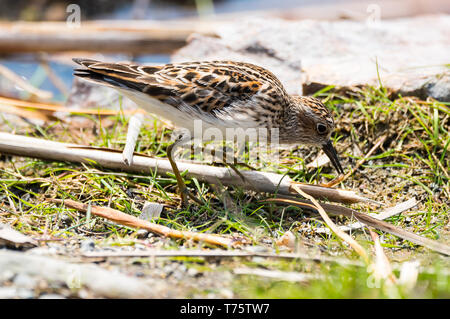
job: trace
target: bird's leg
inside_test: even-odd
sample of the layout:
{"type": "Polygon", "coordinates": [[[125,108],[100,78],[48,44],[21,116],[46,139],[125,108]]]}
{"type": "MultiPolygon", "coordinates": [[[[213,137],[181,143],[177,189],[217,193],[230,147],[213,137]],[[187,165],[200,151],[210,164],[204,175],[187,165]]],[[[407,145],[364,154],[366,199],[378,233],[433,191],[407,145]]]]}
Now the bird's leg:
{"type": "Polygon", "coordinates": [[[175,176],[181,199],[181,203],[182,207],[186,207],[187,205],[187,188],[182,178],[178,168],[175,162],[172,157],[172,154],[173,150],[177,143],[177,141],[174,142],[167,147],[167,156],[172,168],[172,170],[175,176]]]}
{"type": "Polygon", "coordinates": [[[172,168],[172,170],[174,174],[177,181],[177,185],[179,190],[181,201],[181,206],[183,207],[187,207],[188,201],[188,197],[195,201],[197,203],[201,205],[203,204],[203,202],[190,193],[182,177],[175,161],[173,160],[172,155],[174,149],[178,144],[181,140],[181,138],[178,138],[174,143],[170,144],[167,148],[167,156],[172,168]]]}

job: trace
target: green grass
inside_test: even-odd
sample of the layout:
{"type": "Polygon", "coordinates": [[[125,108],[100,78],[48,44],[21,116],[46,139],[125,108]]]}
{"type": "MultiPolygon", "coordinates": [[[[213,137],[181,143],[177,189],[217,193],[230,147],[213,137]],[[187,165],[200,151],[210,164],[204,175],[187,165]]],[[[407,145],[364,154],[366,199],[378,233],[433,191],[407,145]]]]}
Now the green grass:
{"type": "MultiPolygon", "coordinates": [[[[276,280],[268,280],[264,278],[253,276],[242,276],[235,279],[233,286],[240,298],[330,298],[334,299],[339,298],[359,299],[374,298],[450,298],[450,280],[449,276],[443,276],[436,273],[443,270],[438,265],[433,269],[435,273],[423,273],[419,277],[417,282],[415,288],[411,289],[401,285],[391,287],[382,282],[377,282],[364,268],[346,267],[336,265],[320,266],[313,272],[322,274],[326,279],[319,279],[306,282],[291,282],[276,280]]],[[[288,267],[296,269],[300,267],[288,267]]]]}
{"type": "MultiPolygon", "coordinates": [[[[323,255],[339,256],[355,260],[360,258],[335,236],[326,236],[315,233],[315,228],[325,226],[317,216],[310,216],[297,208],[260,204],[265,194],[257,194],[239,188],[208,185],[195,180],[186,180],[190,190],[202,198],[204,205],[193,204],[187,209],[177,209],[176,181],[173,176],[163,176],[149,169],[148,174],[133,174],[106,170],[95,166],[52,162],[27,158],[4,157],[0,164],[0,222],[10,224],[17,230],[37,238],[43,235],[66,240],[93,237],[101,247],[139,244],[135,230],[114,224],[97,217],[84,215],[60,205],[50,204],[45,198],[71,199],[85,203],[110,207],[138,217],[145,201],[164,203],[166,207],[158,222],[174,229],[242,236],[254,244],[276,250],[281,249],[274,242],[289,229],[296,235],[304,250],[323,255]]],[[[316,94],[335,114],[337,128],[333,137],[345,169],[349,169],[368,152],[380,136],[388,134],[387,141],[360,168],[354,175],[339,186],[359,192],[366,196],[391,206],[414,196],[420,202],[416,208],[387,220],[393,224],[427,237],[448,243],[449,185],[450,112],[447,104],[432,101],[422,101],[407,97],[392,97],[383,89],[368,87],[350,96],[345,96],[328,87],[316,94]]],[[[370,275],[365,268],[323,264],[306,265],[302,262],[270,261],[270,264],[253,263],[243,260],[223,261],[219,271],[232,271],[233,268],[243,266],[320,274],[325,278],[305,283],[292,283],[251,276],[233,276],[231,288],[235,295],[244,298],[437,298],[449,298],[449,277],[441,270],[448,268],[448,259],[389,234],[380,233],[385,251],[394,264],[403,260],[405,253],[409,260],[417,259],[432,272],[421,272],[415,289],[406,291],[399,288],[394,294],[381,287],[368,287],[367,282],[370,275]]],[[[122,115],[106,117],[84,116],[87,124],[79,127],[59,122],[50,123],[44,127],[27,127],[16,133],[52,140],[119,149],[123,148],[126,139],[127,119],[122,115]]],[[[308,183],[327,182],[336,175],[332,167],[306,170],[305,165],[314,158],[319,150],[301,146],[290,149],[279,149],[282,164],[264,163],[259,169],[287,174],[295,180],[308,183]]],[[[140,134],[136,150],[156,157],[166,157],[166,147],[170,141],[170,129],[157,120],[149,118],[140,134]]],[[[178,240],[164,240],[153,236],[152,243],[161,243],[163,249],[198,248],[204,245],[178,240]]],[[[371,253],[373,243],[366,230],[351,234],[371,253]]],[[[352,206],[362,212],[375,212],[374,207],[359,204],[352,206]]],[[[199,263],[190,261],[186,263],[194,267],[199,264],[208,273],[208,261],[199,263]]],[[[347,223],[346,218],[335,218],[338,224],[347,223]]],[[[203,291],[200,286],[194,295],[201,296],[203,291]]],[[[13,130],[11,123],[6,123],[6,130],[13,130]]]]}

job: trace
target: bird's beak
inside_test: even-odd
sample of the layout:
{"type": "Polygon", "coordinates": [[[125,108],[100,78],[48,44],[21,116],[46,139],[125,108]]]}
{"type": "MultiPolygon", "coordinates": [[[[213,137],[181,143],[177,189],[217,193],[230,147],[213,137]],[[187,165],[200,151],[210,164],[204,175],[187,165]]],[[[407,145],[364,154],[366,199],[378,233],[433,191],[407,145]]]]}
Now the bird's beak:
{"type": "Polygon", "coordinates": [[[344,171],[340,163],[340,161],[336,151],[330,139],[326,144],[324,144],[322,148],[325,153],[329,158],[331,161],[333,165],[340,174],[344,174],[344,171]]]}

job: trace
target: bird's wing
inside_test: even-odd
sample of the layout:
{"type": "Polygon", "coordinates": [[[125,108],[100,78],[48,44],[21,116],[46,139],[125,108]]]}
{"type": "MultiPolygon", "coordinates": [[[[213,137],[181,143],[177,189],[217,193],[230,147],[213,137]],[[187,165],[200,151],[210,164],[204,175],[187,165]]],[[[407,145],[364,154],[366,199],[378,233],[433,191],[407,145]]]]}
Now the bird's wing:
{"type": "Polygon", "coordinates": [[[279,80],[270,72],[261,67],[247,63],[224,61],[191,62],[168,64],[160,66],[150,66],[125,63],[107,63],[86,59],[74,59],[74,61],[85,68],[75,70],[75,75],[105,85],[118,88],[141,92],[179,109],[188,106],[193,109],[219,118],[233,113],[230,109],[239,109],[243,111],[252,113],[257,104],[263,104],[268,107],[268,111],[280,111],[283,106],[280,101],[286,98],[287,94],[279,80]]]}

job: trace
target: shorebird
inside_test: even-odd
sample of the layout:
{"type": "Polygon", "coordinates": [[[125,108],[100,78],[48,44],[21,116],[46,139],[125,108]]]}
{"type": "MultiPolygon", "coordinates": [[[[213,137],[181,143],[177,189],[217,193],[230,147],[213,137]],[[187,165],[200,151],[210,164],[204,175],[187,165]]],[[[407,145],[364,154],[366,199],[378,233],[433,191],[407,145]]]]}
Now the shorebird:
{"type": "MultiPolygon", "coordinates": [[[[208,127],[215,127],[225,132],[226,128],[265,128],[270,132],[276,128],[280,144],[307,144],[321,147],[339,173],[344,173],[338,157],[330,138],[335,126],[331,112],[317,99],[311,97],[289,95],[282,84],[274,74],[264,68],[250,63],[227,61],[212,61],[173,63],[158,66],[127,63],[109,63],[75,57],[74,61],[83,67],[75,70],[74,75],[90,81],[114,88],[147,111],[171,121],[175,126],[194,131],[194,121],[199,120],[208,127]]],[[[187,203],[188,190],[171,155],[175,146],[186,141],[180,136],[167,149],[168,158],[176,178],[183,206],[187,203]]]]}

